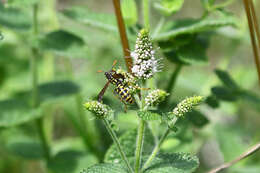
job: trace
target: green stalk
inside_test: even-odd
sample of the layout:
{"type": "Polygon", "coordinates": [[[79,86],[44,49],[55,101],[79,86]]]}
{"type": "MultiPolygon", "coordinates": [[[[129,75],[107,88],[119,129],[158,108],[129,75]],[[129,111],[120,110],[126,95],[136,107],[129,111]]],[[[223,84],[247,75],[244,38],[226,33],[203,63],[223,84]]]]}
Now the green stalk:
{"type": "Polygon", "coordinates": [[[145,0],[141,1],[143,2],[142,6],[143,4],[143,16],[144,24],[145,28],[150,29],[149,13],[149,8],[150,4],[149,6],[149,0],[145,0]]]}
{"type": "Polygon", "coordinates": [[[145,121],[141,119],[140,118],[138,131],[137,138],[137,142],[135,154],[135,173],[138,173],[140,169],[141,162],[141,158],[142,154],[143,143],[145,128],[145,121]]]}
{"type": "MultiPolygon", "coordinates": [[[[31,58],[31,64],[32,82],[32,96],[33,108],[35,109],[39,107],[38,88],[38,80],[37,59],[39,56],[39,52],[37,48],[32,48],[32,54],[33,54],[31,58]]],[[[49,161],[50,157],[50,151],[47,139],[47,136],[45,135],[44,126],[44,121],[42,117],[36,120],[36,124],[39,135],[42,145],[44,152],[44,154],[46,161],[49,161]]],[[[33,33],[36,38],[38,35],[38,6],[36,3],[33,7],[33,33]]]]}
{"type": "MultiPolygon", "coordinates": [[[[177,79],[178,76],[182,68],[182,64],[177,64],[176,68],[175,68],[174,72],[173,72],[167,87],[166,92],[170,94],[171,94],[172,91],[176,83],[177,79]]],[[[162,108],[163,108],[167,107],[170,97],[166,97],[166,98],[162,104],[161,103],[162,108]]]]}
{"type": "MultiPolygon", "coordinates": [[[[145,163],[143,167],[141,172],[143,172],[151,163],[154,158],[155,158],[161,147],[161,146],[171,131],[172,130],[168,127],[166,131],[164,133],[160,139],[158,143],[154,148],[151,154],[145,163]]],[[[172,126],[177,122],[178,118],[176,117],[174,117],[171,123],[172,123],[172,126]]]]}
{"type": "Polygon", "coordinates": [[[103,119],[103,121],[108,131],[117,147],[120,153],[121,157],[125,163],[130,173],[133,173],[133,169],[132,169],[130,164],[123,150],[117,137],[114,131],[109,124],[109,122],[105,119],[103,119]]]}
{"type": "Polygon", "coordinates": [[[168,127],[167,129],[161,138],[158,143],[154,148],[151,154],[145,163],[142,169],[142,171],[146,169],[150,164],[151,162],[156,156],[159,151],[162,144],[170,132],[171,131],[168,127]]]}
{"type": "Polygon", "coordinates": [[[161,30],[165,22],[165,17],[161,17],[161,18],[154,31],[152,35],[152,38],[155,38],[161,30]]]}

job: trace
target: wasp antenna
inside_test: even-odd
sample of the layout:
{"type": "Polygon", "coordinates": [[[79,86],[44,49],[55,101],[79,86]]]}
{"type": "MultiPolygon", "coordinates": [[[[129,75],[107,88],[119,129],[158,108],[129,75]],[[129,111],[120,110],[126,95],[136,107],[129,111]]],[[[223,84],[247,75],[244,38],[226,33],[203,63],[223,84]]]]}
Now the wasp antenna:
{"type": "Polygon", "coordinates": [[[117,60],[114,60],[113,65],[112,63],[112,68],[117,64],[117,60]]]}
{"type": "Polygon", "coordinates": [[[102,73],[103,71],[102,70],[98,70],[97,73],[102,73]]]}

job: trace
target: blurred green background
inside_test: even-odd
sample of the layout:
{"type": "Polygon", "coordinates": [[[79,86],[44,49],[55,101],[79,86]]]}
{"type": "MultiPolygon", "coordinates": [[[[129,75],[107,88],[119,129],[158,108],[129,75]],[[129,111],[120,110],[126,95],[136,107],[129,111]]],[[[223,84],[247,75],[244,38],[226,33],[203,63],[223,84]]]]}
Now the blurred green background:
{"type": "MultiPolygon", "coordinates": [[[[114,60],[118,60],[118,66],[125,68],[120,40],[114,15],[112,0],[39,0],[38,18],[39,26],[39,32],[36,37],[33,33],[33,9],[32,4],[38,0],[29,0],[25,1],[13,0],[8,1],[2,0],[0,6],[0,30],[3,38],[0,42],[0,173],[41,173],[50,172],[75,173],[96,163],[102,162],[105,152],[113,142],[101,122],[83,110],[83,103],[96,97],[107,81],[102,73],[97,73],[98,70],[109,70],[114,60]],[[40,106],[32,107],[32,58],[34,49],[39,49],[37,55],[38,89],[40,106]],[[53,157],[48,162],[44,161],[44,149],[41,144],[37,123],[41,118],[43,129],[53,157]],[[81,10],[71,10],[73,6],[81,7],[81,10]]],[[[183,66],[169,100],[168,108],[160,109],[172,109],[176,103],[188,96],[197,95],[202,95],[208,98],[206,103],[197,110],[178,123],[179,130],[177,134],[172,133],[163,145],[163,150],[169,152],[187,152],[198,155],[200,162],[200,166],[197,172],[203,172],[233,159],[254,144],[260,141],[259,127],[260,123],[260,107],[259,86],[254,62],[246,17],[242,1],[236,0],[224,9],[233,13],[238,23],[236,27],[221,27],[213,31],[199,35],[207,40],[206,60],[199,61],[183,66]],[[230,86],[234,80],[239,92],[224,88],[230,86]],[[222,70],[217,73],[216,69],[222,70]]],[[[123,105],[114,95],[112,85],[105,94],[103,101],[116,110],[116,128],[119,136],[126,131],[137,127],[137,120],[134,111],[123,112],[123,105]]],[[[166,18],[166,22],[187,18],[200,18],[205,10],[200,0],[185,0],[183,6],[177,13],[166,18]]],[[[160,50],[158,56],[163,59],[164,68],[155,78],[152,83],[162,89],[166,89],[172,74],[178,63],[160,50]]],[[[260,173],[260,154],[259,152],[226,170],[232,173],[260,173]]],[[[127,20],[129,41],[132,50],[135,44],[136,34],[143,24],[141,2],[136,0],[138,21],[127,20]]],[[[154,8],[152,0],[150,20],[152,34],[162,15],[154,8]]],[[[151,122],[153,133],[160,135],[164,126],[151,122]]],[[[255,5],[258,16],[260,15],[260,3],[256,0],[255,5]]],[[[185,41],[185,36],[179,38],[179,44],[185,41]]],[[[157,42],[160,47],[164,50],[163,43],[157,42]]],[[[215,0],[220,3],[225,1],[215,0]]]]}

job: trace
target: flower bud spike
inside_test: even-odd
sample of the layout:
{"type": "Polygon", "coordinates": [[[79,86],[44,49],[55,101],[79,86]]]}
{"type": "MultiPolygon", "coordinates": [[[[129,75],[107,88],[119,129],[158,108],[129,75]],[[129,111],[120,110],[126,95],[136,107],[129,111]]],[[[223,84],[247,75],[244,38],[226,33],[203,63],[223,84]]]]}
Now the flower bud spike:
{"type": "Polygon", "coordinates": [[[179,103],[178,104],[174,109],[173,112],[174,115],[178,117],[182,117],[187,113],[191,111],[192,111],[192,109],[203,101],[203,97],[201,96],[192,96],[194,97],[189,97],[185,99],[179,103]]]}
{"type": "Polygon", "coordinates": [[[158,89],[150,91],[145,99],[145,105],[148,106],[155,106],[159,104],[161,102],[165,100],[166,96],[170,95],[169,94],[162,90],[158,89]]]}
{"type": "Polygon", "coordinates": [[[111,112],[112,111],[108,106],[101,103],[97,101],[88,101],[90,102],[86,102],[84,105],[85,109],[93,113],[97,118],[102,119],[108,117],[108,116],[111,112]]]}

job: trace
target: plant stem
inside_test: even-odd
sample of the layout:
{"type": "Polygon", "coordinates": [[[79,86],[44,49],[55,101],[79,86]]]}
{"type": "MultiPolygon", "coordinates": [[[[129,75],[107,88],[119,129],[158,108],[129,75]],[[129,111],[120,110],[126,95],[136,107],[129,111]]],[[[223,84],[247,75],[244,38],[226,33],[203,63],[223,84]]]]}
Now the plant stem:
{"type": "MultiPolygon", "coordinates": [[[[177,65],[173,73],[172,74],[166,90],[167,93],[171,94],[172,91],[176,83],[177,79],[178,76],[182,68],[182,64],[177,64],[177,65]]],[[[166,99],[160,104],[161,108],[166,108],[168,104],[170,97],[166,97],[166,99]]]]}
{"type": "Polygon", "coordinates": [[[161,138],[158,143],[154,148],[151,154],[145,163],[142,169],[143,170],[144,170],[149,166],[151,162],[156,156],[159,151],[162,144],[170,132],[171,131],[168,127],[167,129],[161,138]]]}
{"type": "Polygon", "coordinates": [[[143,9],[143,16],[144,24],[145,28],[149,29],[150,28],[149,13],[149,9],[150,3],[149,5],[149,0],[145,0],[141,1],[144,3],[142,3],[143,9]]]}
{"type": "Polygon", "coordinates": [[[50,152],[48,143],[46,133],[45,135],[44,126],[44,119],[42,118],[40,118],[36,120],[37,127],[40,139],[41,139],[41,141],[44,153],[44,156],[47,162],[50,160],[50,152]]]}
{"type": "Polygon", "coordinates": [[[145,128],[145,121],[141,119],[139,121],[139,125],[137,137],[137,142],[135,154],[135,173],[138,173],[140,169],[141,162],[141,158],[142,154],[143,143],[145,128]]]}
{"type": "Polygon", "coordinates": [[[231,166],[235,164],[241,160],[246,158],[251,155],[257,152],[260,148],[260,143],[259,143],[255,145],[247,151],[245,152],[241,155],[235,159],[227,163],[225,163],[222,165],[221,165],[218,167],[208,172],[209,173],[216,173],[231,166]]]}
{"type": "MultiPolygon", "coordinates": [[[[168,126],[167,130],[166,130],[157,144],[154,148],[151,155],[149,157],[145,163],[143,167],[141,172],[145,170],[151,163],[154,158],[155,158],[161,147],[161,146],[171,131],[171,130],[168,126]]],[[[171,126],[174,126],[178,119],[176,116],[172,119],[171,124],[171,126]]]]}
{"type": "Polygon", "coordinates": [[[172,75],[169,84],[168,82],[168,86],[166,90],[168,92],[166,93],[171,93],[176,83],[177,78],[181,70],[182,66],[181,64],[178,64],[174,71],[172,75]]]}
{"type": "Polygon", "coordinates": [[[163,24],[164,26],[165,21],[165,17],[161,17],[161,18],[154,31],[152,35],[152,38],[156,37],[162,28],[163,24]]]}
{"type": "MultiPolygon", "coordinates": [[[[31,58],[31,64],[32,82],[32,96],[33,108],[35,109],[39,107],[38,88],[38,80],[37,59],[39,56],[39,52],[37,48],[32,48],[32,54],[33,54],[31,58]]],[[[40,118],[36,120],[36,124],[40,139],[42,143],[43,151],[44,149],[44,154],[46,161],[49,161],[50,157],[50,152],[47,140],[47,136],[45,135],[44,126],[44,121],[42,116],[41,118],[40,118]]],[[[38,35],[38,6],[36,3],[33,7],[33,33],[36,38],[38,35]]]]}
{"type": "MultiPolygon", "coordinates": [[[[259,84],[260,86],[260,65],[259,54],[259,50],[258,50],[255,36],[254,25],[254,19],[252,19],[252,9],[250,11],[250,7],[251,7],[251,9],[253,5],[250,5],[250,1],[252,0],[243,0],[244,5],[247,16],[248,22],[250,33],[251,41],[253,49],[254,57],[255,62],[258,74],[259,84]]],[[[255,24],[257,23],[256,21],[255,24]]]]}
{"type": "Polygon", "coordinates": [[[133,62],[130,56],[130,50],[127,36],[126,31],[125,25],[123,19],[120,7],[120,0],[113,0],[113,3],[116,16],[117,20],[118,27],[120,34],[121,41],[124,55],[125,61],[126,66],[129,73],[132,73],[132,70],[131,70],[133,62]]]}
{"type": "Polygon", "coordinates": [[[133,171],[129,162],[124,152],[123,151],[118,139],[115,133],[111,127],[110,128],[109,122],[105,119],[103,119],[103,121],[108,131],[116,145],[120,153],[121,157],[125,163],[129,171],[129,172],[133,173],[133,171]]]}

